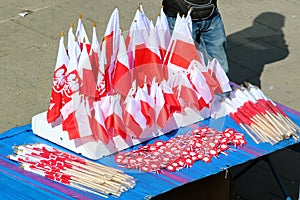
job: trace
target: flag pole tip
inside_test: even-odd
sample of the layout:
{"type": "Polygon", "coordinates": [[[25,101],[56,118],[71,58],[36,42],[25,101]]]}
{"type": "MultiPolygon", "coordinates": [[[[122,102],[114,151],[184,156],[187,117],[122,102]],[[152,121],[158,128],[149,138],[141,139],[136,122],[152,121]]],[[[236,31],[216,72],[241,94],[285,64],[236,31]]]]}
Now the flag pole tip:
{"type": "Polygon", "coordinates": [[[96,27],[96,21],[94,21],[93,26],[94,27],[96,27]]]}
{"type": "Polygon", "coordinates": [[[74,28],[74,22],[71,22],[70,27],[74,28]]]}
{"type": "Polygon", "coordinates": [[[83,15],[82,14],[81,12],[79,15],[80,20],[81,19],[83,15]]]}
{"type": "Polygon", "coordinates": [[[60,36],[64,36],[64,31],[61,31],[60,36]]]}

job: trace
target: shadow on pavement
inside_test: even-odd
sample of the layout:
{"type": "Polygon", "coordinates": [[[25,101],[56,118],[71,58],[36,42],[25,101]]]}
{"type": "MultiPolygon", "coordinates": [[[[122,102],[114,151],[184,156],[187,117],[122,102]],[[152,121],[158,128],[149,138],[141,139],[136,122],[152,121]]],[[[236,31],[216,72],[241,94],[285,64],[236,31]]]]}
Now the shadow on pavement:
{"type": "Polygon", "coordinates": [[[283,30],[285,18],[284,16],[278,13],[270,12],[264,12],[255,18],[252,26],[240,31],[227,36],[227,53],[229,65],[229,70],[228,74],[230,81],[240,84],[246,81],[258,86],[261,87],[260,77],[266,64],[272,63],[286,58],[289,54],[288,47],[285,42],[283,30]]]}

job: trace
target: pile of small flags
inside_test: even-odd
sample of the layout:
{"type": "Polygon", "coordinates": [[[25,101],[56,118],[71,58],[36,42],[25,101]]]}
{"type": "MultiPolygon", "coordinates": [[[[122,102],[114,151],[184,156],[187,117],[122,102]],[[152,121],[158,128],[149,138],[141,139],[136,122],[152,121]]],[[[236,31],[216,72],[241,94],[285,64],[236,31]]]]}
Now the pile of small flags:
{"type": "Polygon", "coordinates": [[[229,98],[224,99],[223,104],[234,121],[240,125],[252,138],[256,143],[267,142],[273,144],[275,144],[281,141],[292,137],[296,140],[300,138],[298,134],[300,129],[278,105],[270,99],[257,87],[247,82],[246,87],[242,86],[234,89],[229,98]]]}
{"type": "Polygon", "coordinates": [[[27,171],[43,176],[47,178],[70,186],[82,190],[106,197],[110,195],[118,197],[124,192],[135,186],[135,180],[130,176],[123,173],[123,171],[96,163],[90,161],[70,154],[44,144],[29,144],[31,145],[14,146],[14,154],[6,156],[10,159],[20,163],[22,168],[27,171]]]}
{"type": "Polygon", "coordinates": [[[230,145],[237,147],[245,145],[246,141],[243,134],[231,128],[228,128],[222,132],[220,132],[212,128],[207,127],[203,128],[199,128],[188,132],[183,135],[178,135],[175,137],[166,141],[157,140],[152,144],[145,145],[140,147],[136,150],[133,150],[129,152],[119,152],[115,157],[115,162],[124,168],[137,169],[141,171],[161,173],[163,168],[172,172],[191,167],[195,161],[200,160],[204,162],[210,162],[213,157],[217,157],[221,153],[227,155],[225,151],[231,149],[230,145]]]}

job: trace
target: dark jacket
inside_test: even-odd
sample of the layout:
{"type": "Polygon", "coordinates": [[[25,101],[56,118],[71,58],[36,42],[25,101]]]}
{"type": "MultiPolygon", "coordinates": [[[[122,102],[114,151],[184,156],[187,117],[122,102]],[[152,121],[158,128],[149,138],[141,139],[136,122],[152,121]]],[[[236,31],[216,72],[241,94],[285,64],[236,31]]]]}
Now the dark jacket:
{"type": "Polygon", "coordinates": [[[215,9],[217,6],[217,0],[163,0],[162,5],[163,5],[163,9],[165,13],[168,17],[176,17],[179,12],[180,16],[184,15],[186,16],[190,8],[191,10],[192,8],[191,14],[192,20],[201,20],[209,18],[213,13],[215,9]]]}

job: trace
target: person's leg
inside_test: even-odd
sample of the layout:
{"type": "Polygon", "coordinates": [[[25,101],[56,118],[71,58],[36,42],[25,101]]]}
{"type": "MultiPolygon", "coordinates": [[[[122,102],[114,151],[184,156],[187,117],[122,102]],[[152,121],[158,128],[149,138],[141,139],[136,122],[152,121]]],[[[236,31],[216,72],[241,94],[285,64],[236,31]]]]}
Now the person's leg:
{"type": "Polygon", "coordinates": [[[223,23],[220,15],[218,11],[215,12],[217,12],[213,18],[211,19],[200,22],[201,26],[200,40],[200,44],[205,48],[210,58],[210,59],[215,58],[217,59],[222,67],[226,73],[229,71],[227,58],[226,53],[226,36],[223,23]]]}
{"type": "Polygon", "coordinates": [[[176,19],[177,18],[171,17],[167,17],[168,22],[170,30],[170,31],[171,36],[175,25],[176,19]]]}

